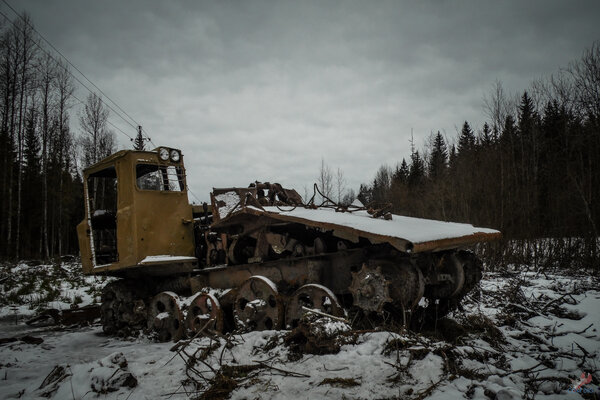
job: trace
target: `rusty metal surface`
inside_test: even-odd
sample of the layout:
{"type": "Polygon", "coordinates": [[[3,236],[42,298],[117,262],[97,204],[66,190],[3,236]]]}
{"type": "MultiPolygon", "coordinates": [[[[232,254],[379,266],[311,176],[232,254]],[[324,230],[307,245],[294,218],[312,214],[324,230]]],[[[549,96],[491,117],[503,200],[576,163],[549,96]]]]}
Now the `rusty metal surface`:
{"type": "Polygon", "coordinates": [[[428,289],[428,297],[441,299],[454,297],[460,293],[465,282],[465,276],[463,264],[453,253],[446,253],[434,261],[435,265],[435,275],[433,275],[437,282],[428,289]]]}
{"type": "Polygon", "coordinates": [[[325,313],[336,317],[340,317],[344,316],[344,312],[338,301],[337,297],[327,288],[321,285],[313,284],[308,284],[299,288],[287,301],[285,321],[286,319],[286,328],[292,329],[297,327],[300,320],[305,313],[303,307],[324,312],[325,313]]]}
{"type": "Polygon", "coordinates": [[[284,285],[290,287],[298,287],[308,283],[320,282],[321,276],[321,271],[329,265],[328,261],[324,260],[312,259],[303,258],[305,259],[286,259],[262,263],[227,266],[203,269],[197,272],[207,278],[202,282],[205,282],[211,287],[216,288],[227,288],[238,287],[243,284],[246,280],[255,275],[262,275],[279,285],[284,285]]]}
{"type": "Polygon", "coordinates": [[[122,280],[109,282],[103,289],[102,294],[101,317],[103,328],[106,333],[118,333],[122,328],[137,327],[142,327],[146,321],[146,307],[143,299],[148,295],[141,287],[132,285],[122,280]]]}
{"type": "Polygon", "coordinates": [[[284,309],[284,302],[277,289],[276,285],[270,280],[262,276],[252,276],[239,288],[234,305],[234,317],[237,328],[243,330],[264,330],[279,329],[283,323],[284,309]]]}
{"type": "Polygon", "coordinates": [[[216,230],[226,229],[232,226],[236,226],[248,224],[252,220],[260,220],[260,224],[271,225],[279,222],[296,223],[324,230],[331,230],[338,234],[338,236],[355,242],[361,237],[365,237],[373,243],[390,243],[396,248],[404,252],[411,252],[413,245],[409,241],[399,238],[366,232],[350,227],[324,222],[320,222],[294,216],[262,210],[254,208],[245,207],[227,218],[213,224],[212,228],[216,230]]]}
{"type": "Polygon", "coordinates": [[[369,264],[364,263],[360,271],[352,273],[352,282],[349,289],[353,296],[353,304],[365,310],[381,312],[386,304],[391,304],[406,311],[414,309],[425,293],[425,281],[420,269],[407,260],[402,261],[382,260],[369,260],[369,264]]]}
{"type": "Polygon", "coordinates": [[[389,287],[389,293],[395,305],[407,311],[415,309],[425,292],[425,281],[421,270],[415,265],[405,260],[404,262],[381,262],[383,272],[386,277],[391,283],[389,287]]]}
{"type": "Polygon", "coordinates": [[[186,326],[190,337],[193,337],[204,329],[209,329],[219,333],[223,331],[224,321],[223,311],[219,302],[213,295],[206,293],[197,293],[189,302],[186,319],[186,326]]]}
{"type": "Polygon", "coordinates": [[[353,297],[353,304],[361,309],[369,311],[381,312],[385,303],[390,303],[394,300],[390,296],[390,292],[389,287],[391,283],[383,274],[380,266],[372,268],[364,264],[360,271],[352,273],[352,283],[349,289],[353,297]]]}
{"type": "Polygon", "coordinates": [[[403,238],[389,235],[384,235],[365,231],[351,227],[327,222],[322,222],[287,214],[283,212],[273,212],[252,207],[243,207],[228,217],[212,225],[214,230],[226,230],[231,227],[248,225],[253,220],[257,223],[267,225],[281,222],[296,223],[327,231],[333,231],[335,235],[356,242],[361,237],[368,239],[374,244],[383,243],[389,243],[398,250],[409,253],[416,253],[434,251],[440,251],[473,245],[477,243],[498,240],[502,237],[500,232],[487,233],[479,232],[458,237],[419,242],[414,243],[403,238]]]}
{"type": "Polygon", "coordinates": [[[177,341],[185,336],[185,332],[183,311],[180,307],[179,297],[175,293],[169,292],[162,292],[153,297],[150,303],[148,317],[148,328],[158,334],[158,339],[163,342],[172,340],[177,341]]]}
{"type": "Polygon", "coordinates": [[[442,239],[417,243],[414,244],[413,251],[415,253],[435,251],[441,251],[470,246],[478,243],[494,241],[502,239],[502,233],[497,232],[495,233],[475,233],[471,235],[462,236],[457,238],[442,239]]]}

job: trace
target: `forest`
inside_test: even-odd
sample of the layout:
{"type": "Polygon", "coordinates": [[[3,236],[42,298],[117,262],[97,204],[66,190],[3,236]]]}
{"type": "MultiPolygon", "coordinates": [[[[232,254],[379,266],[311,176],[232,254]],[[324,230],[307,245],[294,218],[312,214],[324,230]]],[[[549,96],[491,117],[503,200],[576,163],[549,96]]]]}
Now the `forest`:
{"type": "MultiPolygon", "coordinates": [[[[537,79],[519,94],[507,93],[501,82],[495,82],[483,99],[482,110],[487,121],[481,129],[475,129],[466,121],[459,122],[462,128],[455,137],[433,132],[422,147],[412,142],[411,152],[394,166],[381,165],[372,181],[361,185],[357,195],[363,203],[390,203],[394,213],[418,217],[464,222],[502,230],[506,241],[539,239],[582,240],[586,260],[598,261],[597,239],[600,214],[600,43],[595,43],[583,51],[581,58],[558,70],[554,75],[537,79]]],[[[76,82],[68,64],[52,54],[37,35],[27,15],[0,25],[0,148],[2,172],[0,176],[0,258],[13,260],[28,258],[48,259],[59,255],[79,253],[75,229],[83,215],[81,170],[116,150],[115,134],[108,126],[109,107],[93,92],[84,101],[75,96],[76,82]],[[78,120],[78,132],[72,130],[73,119],[78,120]]],[[[331,175],[329,187],[323,187],[323,177],[319,178],[321,189],[330,195],[333,188],[331,175]]]]}
{"type": "MultiPolygon", "coordinates": [[[[507,93],[501,82],[497,81],[483,99],[482,109],[487,121],[480,130],[474,130],[466,120],[456,136],[448,137],[440,132],[432,133],[421,150],[412,142],[411,153],[393,167],[382,165],[371,182],[361,184],[358,195],[362,203],[390,204],[394,213],[416,217],[463,222],[499,229],[506,240],[494,251],[503,257],[516,246],[529,264],[540,239],[547,239],[543,251],[556,253],[550,259],[562,267],[576,260],[589,267],[598,265],[598,229],[600,222],[600,43],[595,42],[581,57],[551,76],[540,78],[532,82],[530,87],[517,94],[507,93]]],[[[321,190],[335,198],[336,176],[322,166],[318,181],[321,190]]]]}
{"type": "Polygon", "coordinates": [[[109,109],[99,96],[90,93],[85,102],[75,96],[76,83],[68,65],[43,46],[28,16],[24,15],[12,21],[5,20],[0,29],[0,162],[2,171],[0,177],[0,258],[13,260],[30,258],[47,259],[60,255],[79,253],[75,227],[83,217],[81,169],[114,152],[116,148],[114,133],[107,128],[109,109]],[[70,122],[74,115],[78,118],[81,132],[77,134],[71,130],[70,122]]]}

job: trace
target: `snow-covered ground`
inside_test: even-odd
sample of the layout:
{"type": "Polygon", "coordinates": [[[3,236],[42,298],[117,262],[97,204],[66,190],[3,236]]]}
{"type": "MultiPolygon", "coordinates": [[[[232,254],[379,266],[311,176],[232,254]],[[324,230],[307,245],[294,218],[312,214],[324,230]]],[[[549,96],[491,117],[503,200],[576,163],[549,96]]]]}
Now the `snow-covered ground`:
{"type": "Polygon", "coordinates": [[[60,309],[68,309],[75,305],[80,307],[100,301],[100,295],[102,287],[113,278],[90,276],[83,276],[81,268],[81,264],[74,259],[50,264],[44,264],[35,262],[21,263],[16,265],[0,264],[0,318],[8,316],[33,316],[37,311],[49,308],[60,309]]]}
{"type": "MultiPolygon", "coordinates": [[[[47,397],[55,399],[105,398],[114,399],[198,398],[269,399],[370,398],[390,399],[403,398],[411,399],[512,398],[561,399],[599,396],[598,381],[600,370],[600,293],[599,280],[590,277],[555,275],[538,275],[530,273],[485,274],[481,287],[466,300],[463,310],[452,315],[460,324],[442,322],[432,331],[420,334],[400,330],[396,332],[382,331],[354,332],[343,329],[336,338],[340,351],[333,354],[304,354],[298,352],[298,343],[293,341],[289,331],[254,332],[180,342],[176,349],[173,343],[154,343],[149,338],[123,339],[105,336],[100,326],[63,329],[30,327],[16,320],[5,304],[0,311],[0,338],[29,336],[43,339],[42,344],[27,338],[0,345],[0,398],[30,398],[47,397]],[[574,391],[582,375],[593,380],[574,391]]],[[[86,293],[85,284],[72,289],[68,283],[64,289],[86,293]]]]}

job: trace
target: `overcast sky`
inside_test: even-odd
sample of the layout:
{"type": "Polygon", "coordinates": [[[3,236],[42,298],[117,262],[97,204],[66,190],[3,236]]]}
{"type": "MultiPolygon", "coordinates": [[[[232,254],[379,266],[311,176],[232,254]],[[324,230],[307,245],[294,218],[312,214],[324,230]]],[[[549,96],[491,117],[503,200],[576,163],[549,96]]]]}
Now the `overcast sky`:
{"type": "MultiPolygon", "coordinates": [[[[8,0],[16,10],[29,12],[36,29],[142,126],[156,144],[183,149],[190,188],[200,200],[206,200],[212,187],[244,186],[255,180],[278,182],[301,193],[315,181],[322,157],[334,170],[340,167],[352,189],[372,180],[378,167],[385,163],[392,166],[410,154],[411,129],[419,149],[431,132],[440,131],[452,139],[466,119],[478,130],[486,119],[481,100],[498,79],[510,93],[524,91],[533,79],[552,73],[581,56],[584,49],[600,38],[600,1],[415,1],[411,2],[335,1],[88,1],[8,0]]],[[[113,113],[109,120],[134,137],[135,131],[113,113]]],[[[131,147],[129,139],[117,131],[120,148],[131,147]]],[[[84,99],[88,92],[80,87],[76,96],[84,99]]],[[[12,13],[2,2],[0,8],[7,16],[12,13]]],[[[79,134],[76,118],[72,118],[72,129],[79,134]]]]}

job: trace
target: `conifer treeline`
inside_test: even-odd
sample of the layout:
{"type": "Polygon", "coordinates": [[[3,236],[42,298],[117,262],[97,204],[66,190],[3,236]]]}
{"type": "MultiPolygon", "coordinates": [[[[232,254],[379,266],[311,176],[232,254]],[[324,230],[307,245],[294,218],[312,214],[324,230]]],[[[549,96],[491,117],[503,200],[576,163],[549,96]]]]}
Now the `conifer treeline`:
{"type": "MultiPolygon", "coordinates": [[[[529,90],[512,99],[504,93],[501,83],[496,83],[493,92],[484,100],[489,119],[477,133],[465,121],[457,138],[445,138],[440,132],[431,136],[423,152],[413,149],[409,160],[403,160],[394,168],[380,167],[372,183],[361,185],[359,197],[362,201],[392,202],[395,212],[406,215],[454,221],[461,221],[501,229],[506,238],[577,237],[597,238],[600,225],[600,43],[595,43],[581,58],[551,77],[534,82],[529,90]]],[[[591,251],[596,252],[595,244],[591,251]]]]}
{"type": "Polygon", "coordinates": [[[58,255],[79,253],[75,227],[83,217],[82,182],[78,171],[83,165],[78,165],[79,158],[83,164],[90,164],[114,150],[114,134],[105,128],[107,112],[99,97],[91,93],[80,117],[82,136],[76,137],[70,129],[70,114],[78,100],[73,96],[74,89],[73,78],[67,66],[40,45],[41,40],[36,34],[28,16],[24,15],[11,22],[6,20],[0,28],[0,235],[0,259],[49,258],[58,255]],[[95,128],[90,129],[91,123],[100,121],[95,128]],[[91,143],[99,143],[96,149],[92,149],[91,143]]]}

